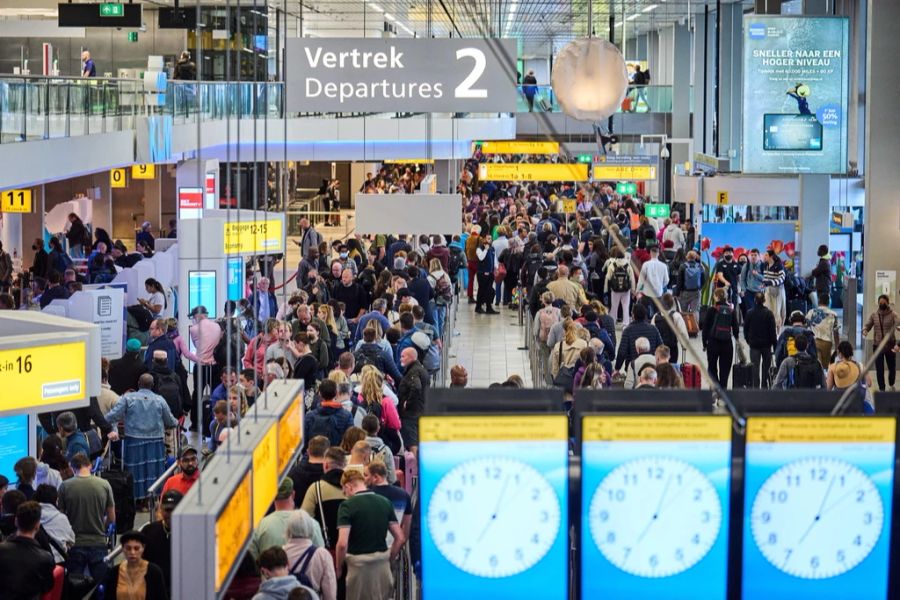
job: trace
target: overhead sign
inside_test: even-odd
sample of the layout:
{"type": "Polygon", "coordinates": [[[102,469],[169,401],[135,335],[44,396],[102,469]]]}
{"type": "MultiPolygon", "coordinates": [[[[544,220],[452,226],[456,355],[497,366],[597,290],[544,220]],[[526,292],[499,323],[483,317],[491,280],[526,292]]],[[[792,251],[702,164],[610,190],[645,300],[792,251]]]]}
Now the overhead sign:
{"type": "Polygon", "coordinates": [[[849,32],[848,19],[839,17],[786,17],[749,15],[744,18],[743,69],[743,133],[742,170],[746,173],[844,173],[847,166],[847,102],[850,77],[849,32]]]}
{"type": "Polygon", "coordinates": [[[660,218],[664,219],[670,217],[671,206],[668,204],[645,204],[645,216],[652,218],[660,218]]]}
{"type": "Polygon", "coordinates": [[[119,168],[110,170],[110,184],[112,188],[125,188],[127,184],[126,183],[126,169],[122,168],[119,168]]]}
{"type": "Polygon", "coordinates": [[[278,462],[278,430],[277,423],[273,422],[258,444],[253,450],[252,466],[253,480],[253,527],[255,528],[266,514],[276,495],[279,481],[278,462]]]}
{"type": "Polygon", "coordinates": [[[434,159],[387,159],[383,161],[386,164],[411,165],[425,164],[434,165],[434,159]]]}
{"type": "Polygon", "coordinates": [[[3,392],[0,402],[0,413],[19,412],[42,412],[44,407],[86,398],[86,342],[82,340],[0,350],[0,388],[3,392]]]}
{"type": "Polygon", "coordinates": [[[632,182],[618,182],[616,185],[616,193],[620,195],[633,195],[637,193],[637,185],[632,182]]]}
{"type": "Polygon", "coordinates": [[[287,110],[295,112],[399,112],[515,112],[517,90],[515,79],[517,52],[515,40],[473,39],[319,38],[291,38],[286,41],[286,86],[287,110]]]}
{"type": "Polygon", "coordinates": [[[577,204],[576,200],[572,199],[566,199],[561,201],[562,208],[562,212],[567,214],[571,214],[576,212],[577,204]]]}
{"type": "Polygon", "coordinates": [[[485,141],[473,143],[476,147],[480,145],[482,153],[487,154],[559,154],[560,150],[560,146],[559,142],[549,141],[485,141]]]}
{"type": "Polygon", "coordinates": [[[889,559],[893,501],[896,424],[895,417],[752,417],[747,419],[743,543],[743,598],[814,598],[828,600],[852,598],[888,598],[889,559]]]}
{"type": "Polygon", "coordinates": [[[124,5],[120,3],[101,3],[99,6],[100,17],[124,17],[124,5]]]}
{"type": "Polygon", "coordinates": [[[155,179],[155,164],[136,164],[131,166],[131,174],[133,179],[155,179]]]}
{"type": "Polygon", "coordinates": [[[479,180],[484,181],[542,181],[579,182],[588,180],[588,165],[579,163],[569,164],[543,164],[521,163],[481,163],[479,167],[479,180]]]}
{"type": "Polygon", "coordinates": [[[584,416],[582,431],[581,552],[582,598],[726,598],[728,578],[728,535],[731,471],[731,418],[726,416],[584,416]]]}
{"type": "Polygon", "coordinates": [[[303,394],[301,390],[295,397],[288,408],[279,419],[278,424],[278,474],[284,473],[291,463],[292,458],[300,447],[302,440],[301,428],[302,424],[302,412],[303,394]]]}
{"type": "Polygon", "coordinates": [[[542,416],[467,416],[423,417],[420,422],[423,589],[433,590],[428,598],[532,598],[537,588],[544,599],[561,600],[567,599],[568,511],[568,490],[567,423],[564,415],[542,416]]]}
{"type": "Polygon", "coordinates": [[[283,234],[282,221],[278,219],[224,223],[224,254],[261,254],[271,252],[276,252],[283,248],[283,234]]]}
{"type": "Polygon", "coordinates": [[[652,180],[657,178],[658,159],[652,156],[644,155],[602,155],[596,157],[596,163],[593,169],[593,179],[607,181],[652,180]]]}
{"type": "Polygon", "coordinates": [[[728,205],[729,203],[729,195],[728,191],[717,191],[717,204],[721,206],[728,205]]]}
{"type": "Polygon", "coordinates": [[[215,527],[215,590],[221,589],[229,573],[234,566],[241,551],[249,538],[252,529],[251,498],[251,474],[249,471],[234,491],[230,499],[216,520],[215,527]]]}
{"type": "Polygon", "coordinates": [[[32,212],[32,189],[17,189],[15,190],[6,190],[0,194],[0,212],[5,213],[28,213],[32,212]]]}

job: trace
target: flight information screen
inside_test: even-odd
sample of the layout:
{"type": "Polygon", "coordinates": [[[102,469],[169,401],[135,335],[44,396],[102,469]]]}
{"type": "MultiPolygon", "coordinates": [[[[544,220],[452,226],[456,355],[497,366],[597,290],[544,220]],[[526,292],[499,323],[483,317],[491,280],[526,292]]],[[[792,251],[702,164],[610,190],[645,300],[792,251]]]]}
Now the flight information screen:
{"type": "Polygon", "coordinates": [[[567,420],[566,415],[524,416],[427,416],[420,419],[420,465],[423,589],[425,600],[480,598],[520,600],[540,592],[540,598],[564,600],[568,597],[568,469],[567,420]]]}
{"type": "Polygon", "coordinates": [[[581,597],[617,599],[725,599],[727,591],[729,506],[731,471],[731,419],[726,416],[622,416],[584,416],[582,431],[581,597]]]}
{"type": "Polygon", "coordinates": [[[745,599],[765,598],[770,600],[806,598],[833,599],[887,597],[891,512],[893,498],[896,422],[894,417],[760,417],[748,419],[746,451],[742,591],[745,599]]]}

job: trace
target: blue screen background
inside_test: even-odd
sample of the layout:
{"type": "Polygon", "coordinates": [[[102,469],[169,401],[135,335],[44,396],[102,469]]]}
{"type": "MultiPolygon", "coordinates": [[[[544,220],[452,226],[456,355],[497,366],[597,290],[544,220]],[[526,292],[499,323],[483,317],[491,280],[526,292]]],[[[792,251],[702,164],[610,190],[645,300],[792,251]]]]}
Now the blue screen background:
{"type": "Polygon", "coordinates": [[[746,452],[744,525],[743,530],[743,597],[747,599],[764,598],[768,600],[814,598],[818,600],[860,598],[886,598],[887,592],[894,457],[894,444],[886,443],[748,443],[746,452]],[[777,569],[769,563],[757,547],[752,534],[750,514],[754,499],[759,489],[772,474],[787,463],[803,458],[820,456],[837,458],[855,465],[871,478],[882,498],[884,513],[884,523],[881,536],[870,554],[857,566],[844,574],[824,579],[805,579],[793,577],[777,569]]]}
{"type": "Polygon", "coordinates": [[[0,418],[0,474],[4,475],[11,483],[17,481],[13,468],[15,462],[29,454],[28,441],[28,415],[15,415],[0,418]]]}
{"type": "Polygon", "coordinates": [[[480,598],[494,600],[518,600],[535,596],[548,600],[567,600],[568,560],[567,559],[568,519],[568,454],[566,441],[534,442],[502,441],[480,442],[421,442],[420,447],[420,482],[421,488],[423,592],[425,600],[474,600],[480,598]],[[459,569],[442,555],[435,544],[427,525],[427,511],[434,490],[443,475],[460,463],[487,456],[510,457],[529,464],[545,477],[557,494],[560,504],[561,521],[557,538],[545,556],[530,569],[512,576],[497,579],[477,577],[459,569]]]}
{"type": "Polygon", "coordinates": [[[731,443],[726,441],[672,442],[634,442],[630,441],[608,442],[584,442],[582,456],[581,564],[581,598],[625,599],[662,598],[669,600],[686,599],[725,598],[727,585],[728,535],[731,469],[731,443]],[[678,458],[694,466],[708,477],[719,496],[722,508],[722,522],[718,538],[706,556],[688,570],[669,577],[653,578],[642,578],[623,571],[608,561],[599,550],[591,535],[589,519],[590,504],[595,490],[609,473],[623,463],[636,458],[660,456],[678,458]]]}

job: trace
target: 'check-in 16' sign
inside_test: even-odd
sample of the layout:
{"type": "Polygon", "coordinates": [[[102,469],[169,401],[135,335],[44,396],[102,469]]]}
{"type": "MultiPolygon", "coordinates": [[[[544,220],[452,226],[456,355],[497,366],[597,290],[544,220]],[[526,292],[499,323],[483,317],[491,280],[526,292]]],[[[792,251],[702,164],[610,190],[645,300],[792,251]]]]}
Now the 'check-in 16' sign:
{"type": "Polygon", "coordinates": [[[516,44],[514,40],[412,39],[376,39],[342,38],[320,39],[298,38],[288,40],[285,66],[287,89],[286,105],[289,112],[513,112],[516,104],[516,44]]]}

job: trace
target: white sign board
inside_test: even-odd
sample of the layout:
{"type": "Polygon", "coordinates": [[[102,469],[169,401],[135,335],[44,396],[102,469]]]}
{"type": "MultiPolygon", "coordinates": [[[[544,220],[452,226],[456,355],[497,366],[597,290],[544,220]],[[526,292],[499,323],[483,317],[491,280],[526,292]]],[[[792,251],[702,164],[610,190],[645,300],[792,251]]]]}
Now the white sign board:
{"type": "Polygon", "coordinates": [[[67,317],[96,324],[100,329],[100,341],[101,355],[106,358],[113,359],[120,358],[123,354],[124,332],[124,305],[125,293],[121,287],[112,287],[108,285],[98,289],[85,289],[72,295],[68,301],[67,317]]]}
{"type": "Polygon", "coordinates": [[[407,194],[360,194],[355,195],[356,213],[356,232],[362,234],[375,234],[384,233],[401,234],[460,234],[462,229],[462,197],[458,194],[429,194],[425,193],[407,194]]]}
{"type": "Polygon", "coordinates": [[[286,100],[289,112],[514,112],[516,105],[516,67],[517,49],[515,40],[481,39],[313,38],[291,38],[286,41],[286,100]]]}

